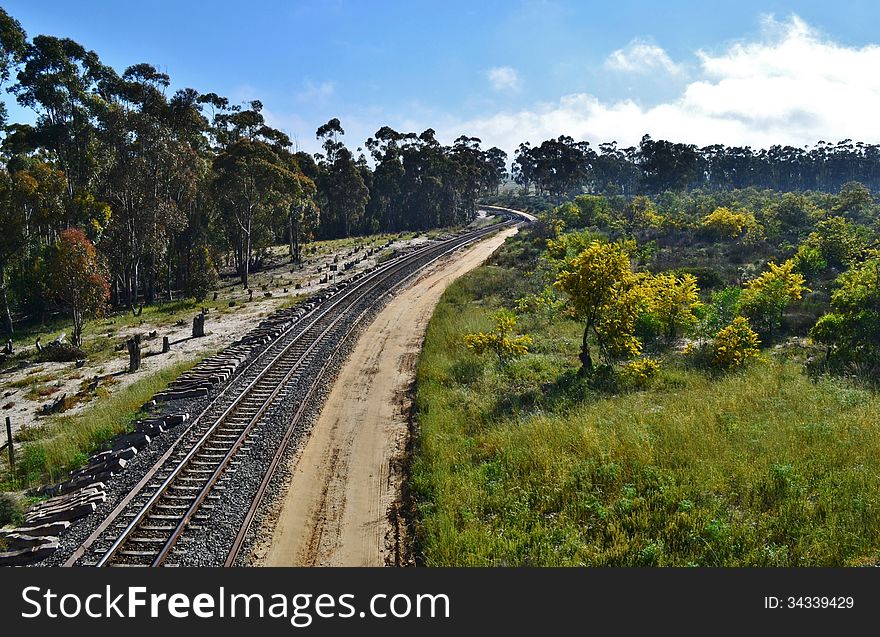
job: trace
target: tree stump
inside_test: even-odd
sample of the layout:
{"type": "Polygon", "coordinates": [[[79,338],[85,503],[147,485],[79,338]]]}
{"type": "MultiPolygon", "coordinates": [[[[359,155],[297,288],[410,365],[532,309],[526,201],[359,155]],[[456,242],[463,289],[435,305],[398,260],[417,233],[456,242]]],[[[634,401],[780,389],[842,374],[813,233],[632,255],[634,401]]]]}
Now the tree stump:
{"type": "Polygon", "coordinates": [[[171,348],[169,338],[168,336],[164,336],[163,338],[162,353],[167,353],[169,352],[171,348]]]}
{"type": "Polygon", "coordinates": [[[252,301],[253,299],[253,289],[248,289],[249,299],[247,300],[252,301]]]}
{"type": "Polygon", "coordinates": [[[129,373],[132,373],[138,370],[140,366],[142,354],[141,345],[141,334],[136,334],[127,340],[126,343],[129,355],[129,373]]]}
{"type": "Polygon", "coordinates": [[[11,339],[8,339],[5,345],[3,350],[5,354],[10,355],[14,353],[13,342],[11,339]]]}
{"type": "Polygon", "coordinates": [[[218,294],[219,294],[216,290],[213,294],[213,299],[215,302],[218,298],[218,294]]]}
{"type": "Polygon", "coordinates": [[[203,312],[194,317],[193,322],[192,335],[194,338],[203,337],[205,336],[205,313],[203,312]]]}

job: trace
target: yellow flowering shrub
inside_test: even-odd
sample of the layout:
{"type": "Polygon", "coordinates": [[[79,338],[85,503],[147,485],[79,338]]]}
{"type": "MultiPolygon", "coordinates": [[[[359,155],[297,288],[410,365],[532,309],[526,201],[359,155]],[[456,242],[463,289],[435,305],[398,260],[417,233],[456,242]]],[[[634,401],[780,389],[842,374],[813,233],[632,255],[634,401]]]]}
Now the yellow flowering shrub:
{"type": "Polygon", "coordinates": [[[621,369],[620,373],[622,380],[630,386],[643,387],[647,385],[650,381],[659,372],[661,365],[660,361],[649,357],[645,357],[631,361],[624,365],[621,369]]]}
{"type": "Polygon", "coordinates": [[[713,342],[713,362],[720,369],[731,369],[738,368],[744,365],[750,360],[758,357],[760,352],[759,347],[760,343],[757,333],[751,329],[748,319],[738,315],[732,323],[718,332],[713,342]]]}
{"type": "Polygon", "coordinates": [[[486,334],[482,332],[465,335],[464,339],[466,346],[476,353],[481,355],[488,351],[494,352],[503,366],[512,359],[525,355],[533,342],[529,335],[514,335],[514,330],[516,323],[515,317],[510,311],[502,310],[493,315],[494,329],[486,334]]]}
{"type": "Polygon", "coordinates": [[[763,229],[752,212],[746,211],[734,211],[726,207],[719,207],[705,217],[700,224],[702,229],[720,238],[743,238],[748,242],[760,239],[763,233],[763,229]]]}

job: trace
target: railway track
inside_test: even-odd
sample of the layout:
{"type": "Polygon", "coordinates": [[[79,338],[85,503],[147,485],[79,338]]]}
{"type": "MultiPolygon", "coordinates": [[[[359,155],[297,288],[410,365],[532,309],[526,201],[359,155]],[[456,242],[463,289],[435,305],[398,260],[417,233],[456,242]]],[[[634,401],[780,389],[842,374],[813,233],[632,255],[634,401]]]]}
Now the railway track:
{"type": "Polygon", "coordinates": [[[236,503],[245,510],[231,543],[222,549],[218,564],[232,565],[243,545],[250,524],[286,446],[297,431],[307,404],[317,389],[329,362],[364,318],[395,289],[436,260],[519,220],[512,216],[505,222],[449,239],[384,264],[346,286],[301,317],[292,320],[283,332],[217,395],[128,495],[124,497],[85,542],[68,559],[65,566],[153,566],[174,565],[178,557],[186,554],[186,546],[205,531],[204,525],[253,443],[261,439],[266,430],[284,420],[283,431],[270,462],[260,468],[259,485],[249,501],[236,503]],[[293,404],[293,415],[284,418],[293,404]]]}

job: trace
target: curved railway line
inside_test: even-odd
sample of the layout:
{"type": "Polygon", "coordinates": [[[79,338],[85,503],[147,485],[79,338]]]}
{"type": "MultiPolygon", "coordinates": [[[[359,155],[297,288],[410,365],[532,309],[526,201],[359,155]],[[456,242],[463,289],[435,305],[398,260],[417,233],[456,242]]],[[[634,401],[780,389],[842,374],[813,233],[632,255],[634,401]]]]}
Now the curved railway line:
{"type": "Polygon", "coordinates": [[[217,395],[73,554],[66,561],[64,566],[152,566],[175,565],[190,544],[206,531],[199,521],[207,519],[221,494],[232,482],[246,452],[270,427],[275,429],[276,444],[269,461],[256,468],[259,486],[248,495],[249,501],[235,500],[239,510],[228,546],[214,547],[215,565],[233,566],[244,544],[249,529],[281,457],[298,430],[307,405],[322,385],[321,380],[330,362],[361,323],[392,292],[436,260],[499,230],[531,218],[527,215],[506,209],[491,209],[508,220],[436,243],[372,269],[305,313],[293,314],[281,334],[217,395]]]}

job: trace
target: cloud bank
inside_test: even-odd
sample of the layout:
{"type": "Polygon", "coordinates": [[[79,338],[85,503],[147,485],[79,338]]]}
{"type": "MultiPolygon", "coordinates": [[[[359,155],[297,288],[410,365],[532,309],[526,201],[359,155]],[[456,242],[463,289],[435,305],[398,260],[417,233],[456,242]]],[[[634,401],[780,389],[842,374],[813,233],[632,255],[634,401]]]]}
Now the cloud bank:
{"type": "MultiPolygon", "coordinates": [[[[636,145],[643,134],[699,145],[718,143],[767,147],[774,144],[807,145],[819,140],[836,141],[847,138],[880,143],[880,46],[848,47],[827,38],[796,16],[780,22],[771,16],[763,19],[762,33],[756,40],[736,42],[717,52],[695,51],[696,63],[680,96],[661,104],[643,105],[633,100],[604,101],[588,93],[573,94],[523,110],[496,113],[467,120],[451,120],[437,130],[446,138],[463,132],[480,137],[486,147],[496,145],[511,153],[522,140],[536,142],[563,134],[595,142],[616,140],[621,145],[636,145]]],[[[643,72],[678,74],[684,69],[659,46],[638,40],[608,56],[605,66],[609,71],[630,74],[643,72]]]]}

